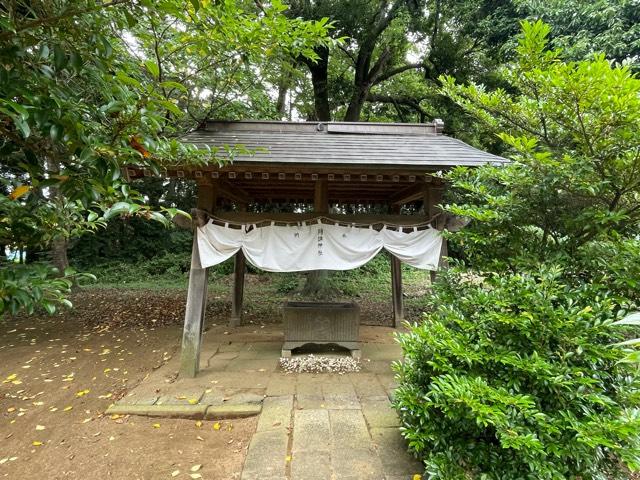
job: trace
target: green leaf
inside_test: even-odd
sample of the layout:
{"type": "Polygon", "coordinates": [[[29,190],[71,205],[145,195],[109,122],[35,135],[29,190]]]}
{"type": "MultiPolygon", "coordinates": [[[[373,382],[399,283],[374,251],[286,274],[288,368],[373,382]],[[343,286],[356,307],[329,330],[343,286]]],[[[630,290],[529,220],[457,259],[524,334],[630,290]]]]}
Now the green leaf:
{"type": "Polygon", "coordinates": [[[78,51],[72,51],[69,57],[69,63],[74,70],[79,71],[82,67],[83,63],[82,57],[78,51]]]}
{"type": "Polygon", "coordinates": [[[68,59],[66,54],[63,48],[57,43],[54,47],[54,65],[57,70],[62,70],[66,66],[68,59]]]}
{"type": "Polygon", "coordinates": [[[169,89],[175,89],[180,91],[184,93],[188,92],[187,88],[183,85],[177,82],[171,81],[164,81],[159,84],[161,87],[169,89]]]}
{"type": "Polygon", "coordinates": [[[622,319],[612,323],[612,325],[631,325],[636,326],[640,325],[640,312],[636,312],[626,316],[626,317],[622,319]]]}
{"type": "Polygon", "coordinates": [[[157,63],[151,60],[148,60],[144,62],[144,64],[153,77],[157,79],[159,76],[160,71],[159,67],[157,63]]]}
{"type": "Polygon", "coordinates": [[[60,125],[54,124],[50,126],[50,137],[54,142],[60,140],[61,140],[63,133],[63,129],[60,125]]]}
{"type": "Polygon", "coordinates": [[[30,136],[31,132],[30,126],[28,124],[21,116],[14,116],[13,119],[14,123],[16,127],[21,133],[24,138],[28,138],[30,136]]]}

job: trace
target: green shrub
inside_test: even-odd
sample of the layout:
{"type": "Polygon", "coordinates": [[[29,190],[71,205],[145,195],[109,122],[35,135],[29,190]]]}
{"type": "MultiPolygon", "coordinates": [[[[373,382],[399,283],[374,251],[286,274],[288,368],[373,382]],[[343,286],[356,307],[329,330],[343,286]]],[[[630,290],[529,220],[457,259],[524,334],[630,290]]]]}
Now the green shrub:
{"type": "Polygon", "coordinates": [[[626,352],[612,344],[622,339],[622,329],[610,324],[625,313],[606,290],[587,284],[574,288],[563,283],[561,269],[548,268],[532,273],[491,275],[485,278],[454,270],[445,275],[434,289],[431,312],[425,316],[424,322],[398,337],[405,354],[404,364],[396,364],[399,382],[394,403],[402,421],[402,429],[411,449],[424,459],[428,478],[445,480],[594,479],[624,478],[619,460],[634,469],[640,465],[638,442],[640,418],[636,408],[638,381],[635,366],[620,362],[626,352]]]}
{"type": "Polygon", "coordinates": [[[300,281],[300,274],[296,273],[286,273],[278,275],[276,285],[276,291],[279,293],[284,293],[284,294],[292,292],[298,288],[300,281]]]}

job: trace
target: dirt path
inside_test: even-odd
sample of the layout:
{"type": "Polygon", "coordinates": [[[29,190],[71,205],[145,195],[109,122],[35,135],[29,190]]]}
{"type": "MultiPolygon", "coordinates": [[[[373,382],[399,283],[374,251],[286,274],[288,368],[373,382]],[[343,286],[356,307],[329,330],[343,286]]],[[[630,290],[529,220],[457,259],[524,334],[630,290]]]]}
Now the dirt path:
{"type": "Polygon", "coordinates": [[[110,418],[103,415],[104,410],[178,351],[184,292],[117,292],[93,290],[75,295],[76,309],[50,317],[6,318],[0,321],[0,478],[86,479],[90,478],[139,479],[178,478],[235,479],[241,470],[247,442],[256,427],[256,419],[234,420],[214,427],[214,423],[134,417],[110,418]]]}

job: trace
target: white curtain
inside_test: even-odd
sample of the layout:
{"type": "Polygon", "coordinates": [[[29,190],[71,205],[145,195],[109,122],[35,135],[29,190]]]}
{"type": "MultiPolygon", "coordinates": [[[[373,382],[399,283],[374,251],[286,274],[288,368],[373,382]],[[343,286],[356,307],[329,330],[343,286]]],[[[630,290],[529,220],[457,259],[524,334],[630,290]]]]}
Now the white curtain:
{"type": "Polygon", "coordinates": [[[420,230],[415,229],[409,232],[396,231],[385,227],[379,231],[369,228],[316,223],[284,226],[271,225],[248,229],[247,227],[237,228],[209,223],[197,229],[197,239],[202,269],[218,264],[231,257],[241,249],[249,262],[261,269],[272,272],[290,272],[316,270],[346,270],[356,268],[368,263],[383,247],[402,261],[419,269],[437,270],[442,241],[441,232],[431,228],[420,230]]]}

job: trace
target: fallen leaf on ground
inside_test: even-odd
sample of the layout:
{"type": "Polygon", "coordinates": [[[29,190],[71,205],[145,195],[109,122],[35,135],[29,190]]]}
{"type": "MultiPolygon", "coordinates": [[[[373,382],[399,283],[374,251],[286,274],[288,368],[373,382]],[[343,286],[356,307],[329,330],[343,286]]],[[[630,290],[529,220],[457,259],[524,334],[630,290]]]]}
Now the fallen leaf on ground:
{"type": "Polygon", "coordinates": [[[218,430],[220,430],[221,426],[219,422],[215,422],[213,425],[213,429],[217,431],[218,430]]]}
{"type": "Polygon", "coordinates": [[[32,444],[34,446],[39,446],[43,445],[43,443],[39,441],[33,441],[32,444]]]}
{"type": "Polygon", "coordinates": [[[35,429],[38,431],[46,430],[45,429],[46,427],[42,425],[36,425],[35,429]]]}
{"type": "Polygon", "coordinates": [[[172,472],[171,475],[173,477],[175,477],[179,475],[180,473],[180,471],[178,470],[176,470],[172,472]]]}
{"type": "Polygon", "coordinates": [[[200,464],[195,464],[197,465],[193,465],[190,469],[191,472],[195,472],[199,471],[202,467],[202,465],[200,464]]]}
{"type": "Polygon", "coordinates": [[[160,428],[160,424],[158,423],[156,423],[152,425],[152,427],[158,429],[156,428],[160,428]]]}
{"type": "Polygon", "coordinates": [[[202,421],[199,420],[195,422],[195,426],[199,428],[202,426],[202,421]]]}

